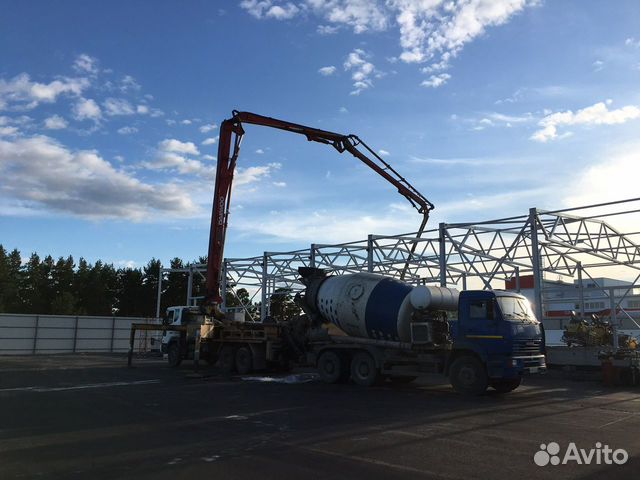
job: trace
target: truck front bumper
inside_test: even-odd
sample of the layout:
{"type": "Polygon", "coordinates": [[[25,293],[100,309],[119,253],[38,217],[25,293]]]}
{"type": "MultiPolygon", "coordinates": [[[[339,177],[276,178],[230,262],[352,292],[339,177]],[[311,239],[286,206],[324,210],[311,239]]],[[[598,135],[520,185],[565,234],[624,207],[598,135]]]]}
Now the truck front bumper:
{"type": "Polygon", "coordinates": [[[513,378],[525,375],[542,373],[546,371],[546,360],[544,354],[529,356],[510,356],[488,361],[488,376],[491,378],[513,378]]]}

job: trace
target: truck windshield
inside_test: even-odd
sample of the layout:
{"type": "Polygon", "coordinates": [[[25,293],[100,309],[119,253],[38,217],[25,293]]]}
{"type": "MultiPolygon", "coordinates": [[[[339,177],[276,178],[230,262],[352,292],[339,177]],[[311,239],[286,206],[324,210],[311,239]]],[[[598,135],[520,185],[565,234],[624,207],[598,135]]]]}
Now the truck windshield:
{"type": "Polygon", "coordinates": [[[507,320],[513,320],[520,321],[524,320],[533,321],[535,320],[535,316],[532,311],[528,300],[519,297],[507,296],[497,296],[497,300],[504,318],[507,320]]]}

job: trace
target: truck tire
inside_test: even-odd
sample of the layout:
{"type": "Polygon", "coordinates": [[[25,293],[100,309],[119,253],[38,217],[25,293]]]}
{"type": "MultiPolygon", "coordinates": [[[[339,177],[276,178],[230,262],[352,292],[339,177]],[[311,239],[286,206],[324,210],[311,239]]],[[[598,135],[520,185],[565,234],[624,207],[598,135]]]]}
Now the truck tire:
{"type": "Polygon", "coordinates": [[[235,365],[237,372],[241,375],[245,375],[251,372],[253,368],[252,354],[250,348],[243,346],[238,348],[235,354],[235,365]]]}
{"type": "Polygon", "coordinates": [[[320,354],[317,363],[317,370],[322,381],[330,384],[339,382],[342,376],[343,366],[342,358],[335,352],[331,350],[326,350],[320,354]]]}
{"type": "Polygon", "coordinates": [[[170,367],[177,367],[182,363],[182,358],[179,346],[177,342],[174,342],[169,345],[167,352],[168,363],[170,367]]]}
{"type": "Polygon", "coordinates": [[[229,345],[224,345],[219,349],[218,359],[218,363],[220,368],[223,373],[228,374],[234,373],[235,369],[235,353],[233,347],[229,345]]]}
{"type": "Polygon", "coordinates": [[[478,395],[484,393],[488,386],[488,379],[485,367],[480,360],[475,357],[469,355],[465,355],[455,360],[451,366],[450,371],[450,380],[452,385],[457,392],[466,395],[478,395]]]}
{"type": "Polygon", "coordinates": [[[521,377],[514,379],[500,380],[496,380],[491,382],[491,387],[501,394],[508,393],[516,389],[520,386],[521,382],[521,377]]]}
{"type": "Polygon", "coordinates": [[[379,371],[372,356],[366,352],[358,352],[353,357],[351,363],[351,377],[357,385],[369,387],[375,384],[379,380],[380,376],[379,371]]]}

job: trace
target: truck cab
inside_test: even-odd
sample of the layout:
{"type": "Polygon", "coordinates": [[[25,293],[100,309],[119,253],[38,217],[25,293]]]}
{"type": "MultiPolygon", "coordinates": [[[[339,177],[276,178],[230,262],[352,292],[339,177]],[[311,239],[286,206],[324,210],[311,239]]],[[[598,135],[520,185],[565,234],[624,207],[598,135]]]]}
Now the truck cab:
{"type": "Polygon", "coordinates": [[[173,306],[168,307],[163,318],[163,325],[175,327],[185,327],[185,330],[164,330],[161,342],[161,351],[165,359],[167,359],[171,366],[178,366],[184,358],[189,358],[193,355],[193,351],[195,347],[195,340],[193,335],[187,335],[187,328],[191,326],[195,328],[202,323],[202,317],[194,311],[194,307],[184,306],[173,306]]]}
{"type": "Polygon", "coordinates": [[[532,312],[529,302],[525,297],[517,293],[499,290],[487,291],[461,291],[457,318],[449,320],[453,342],[451,356],[447,366],[451,378],[457,382],[456,388],[470,391],[486,389],[487,384],[500,391],[511,391],[519,385],[523,374],[542,372],[546,370],[544,336],[543,327],[532,312]]]}

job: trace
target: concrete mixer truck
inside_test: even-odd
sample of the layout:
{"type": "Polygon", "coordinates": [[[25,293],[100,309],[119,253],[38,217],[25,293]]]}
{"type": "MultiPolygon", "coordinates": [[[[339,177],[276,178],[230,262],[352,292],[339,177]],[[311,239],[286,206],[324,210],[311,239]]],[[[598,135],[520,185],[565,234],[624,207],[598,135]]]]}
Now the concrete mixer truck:
{"type": "Polygon", "coordinates": [[[478,394],[491,387],[500,392],[510,392],[519,386],[523,374],[540,373],[546,369],[544,350],[544,331],[535,317],[526,298],[516,293],[498,290],[464,291],[440,287],[413,286],[391,278],[369,273],[361,273],[332,276],[321,270],[313,268],[300,268],[300,274],[307,289],[296,299],[311,321],[306,346],[308,362],[315,365],[322,380],[331,383],[352,379],[357,385],[370,386],[386,378],[396,382],[409,382],[421,375],[434,372],[447,375],[456,391],[467,394],[478,394]]]}
{"type": "MultiPolygon", "coordinates": [[[[202,307],[170,307],[171,316],[163,326],[133,324],[130,336],[129,364],[132,356],[136,330],[163,329],[162,349],[171,365],[176,367],[184,359],[205,360],[218,363],[223,370],[242,374],[275,366],[287,367],[292,361],[316,367],[322,379],[330,383],[351,379],[359,385],[371,385],[388,378],[395,382],[408,382],[420,375],[432,372],[448,375],[455,389],[464,393],[479,393],[490,387],[506,393],[518,387],[523,374],[542,372],[545,368],[543,333],[525,298],[517,294],[499,291],[462,291],[437,287],[413,286],[395,279],[367,273],[332,276],[320,270],[305,267],[299,270],[306,290],[295,299],[306,315],[278,323],[235,321],[222,306],[222,265],[234,173],[246,124],[264,126],[302,135],[309,141],[329,145],[340,153],[346,152],[362,162],[397,189],[423,217],[417,236],[423,233],[434,205],[371,148],[355,135],[343,135],[252,113],[234,111],[233,116],[221,123],[206,276],[206,295],[202,307]]],[[[415,252],[412,248],[407,263],[415,252]]]]}

